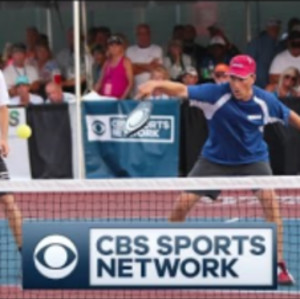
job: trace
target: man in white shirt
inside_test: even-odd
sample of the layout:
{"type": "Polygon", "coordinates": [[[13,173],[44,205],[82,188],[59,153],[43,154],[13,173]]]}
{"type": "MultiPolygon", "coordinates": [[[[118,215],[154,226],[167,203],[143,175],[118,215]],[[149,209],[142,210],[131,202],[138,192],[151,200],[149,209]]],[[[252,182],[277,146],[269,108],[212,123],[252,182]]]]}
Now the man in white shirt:
{"type": "Polygon", "coordinates": [[[285,50],[276,55],[271,64],[271,66],[269,72],[269,79],[270,83],[275,84],[277,84],[279,79],[280,74],[287,69],[287,68],[292,66],[297,68],[300,72],[300,32],[298,31],[293,31],[289,34],[288,41],[288,45],[287,50],[285,50]]]}
{"type": "MultiPolygon", "coordinates": [[[[2,71],[0,71],[0,180],[9,180],[9,173],[3,158],[7,157],[9,152],[8,139],[9,115],[7,105],[9,102],[9,97],[6,84],[4,78],[2,71]]],[[[21,213],[18,207],[15,202],[14,197],[10,192],[0,192],[0,201],[3,205],[10,227],[11,228],[19,250],[21,253],[22,243],[22,218],[21,213]]]]}
{"type": "Polygon", "coordinates": [[[26,47],[23,43],[18,43],[13,45],[12,50],[12,63],[5,68],[3,72],[8,90],[11,97],[16,95],[16,91],[15,84],[16,81],[19,76],[27,76],[29,80],[30,86],[30,91],[37,92],[40,86],[40,84],[37,69],[31,65],[25,64],[26,58],[26,47]]]}
{"type": "Polygon", "coordinates": [[[129,47],[126,52],[126,56],[130,59],[133,64],[134,78],[135,80],[133,90],[133,96],[137,91],[139,85],[149,80],[151,75],[151,71],[157,66],[162,64],[163,60],[163,51],[161,47],[157,45],[151,43],[151,31],[149,25],[145,24],[138,24],[136,31],[137,44],[129,47]]]}
{"type": "Polygon", "coordinates": [[[71,93],[65,92],[63,92],[61,85],[57,84],[54,82],[48,82],[45,88],[47,96],[46,103],[51,103],[55,104],[64,103],[68,103],[75,102],[75,95],[71,93]]]}
{"type": "Polygon", "coordinates": [[[41,96],[30,93],[30,87],[29,80],[27,76],[19,76],[17,79],[15,84],[16,88],[16,96],[12,97],[9,104],[12,105],[22,105],[26,106],[30,104],[43,104],[44,102],[43,98],[41,96]]]}

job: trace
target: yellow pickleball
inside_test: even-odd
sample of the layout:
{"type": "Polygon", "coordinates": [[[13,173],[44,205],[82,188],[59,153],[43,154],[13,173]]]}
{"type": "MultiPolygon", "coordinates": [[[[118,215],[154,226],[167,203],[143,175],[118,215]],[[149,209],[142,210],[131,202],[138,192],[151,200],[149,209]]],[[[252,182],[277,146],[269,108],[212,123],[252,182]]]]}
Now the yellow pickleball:
{"type": "Polygon", "coordinates": [[[17,132],[16,132],[18,137],[24,139],[26,139],[30,137],[32,133],[31,127],[26,124],[22,124],[17,127],[17,132]]]}

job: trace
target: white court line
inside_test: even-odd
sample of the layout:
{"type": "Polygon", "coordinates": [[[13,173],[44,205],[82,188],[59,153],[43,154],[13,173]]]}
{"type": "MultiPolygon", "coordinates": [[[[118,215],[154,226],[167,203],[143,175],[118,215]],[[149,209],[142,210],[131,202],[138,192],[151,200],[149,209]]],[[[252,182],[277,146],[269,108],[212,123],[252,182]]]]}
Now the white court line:
{"type": "Polygon", "coordinates": [[[239,218],[237,217],[235,218],[233,218],[225,221],[225,223],[233,223],[239,221],[239,218]]]}

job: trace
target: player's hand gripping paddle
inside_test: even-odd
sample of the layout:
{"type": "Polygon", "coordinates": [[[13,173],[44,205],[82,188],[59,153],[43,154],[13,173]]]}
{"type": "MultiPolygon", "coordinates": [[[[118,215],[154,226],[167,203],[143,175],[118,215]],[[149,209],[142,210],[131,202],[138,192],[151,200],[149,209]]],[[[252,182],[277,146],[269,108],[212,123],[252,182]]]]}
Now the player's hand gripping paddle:
{"type": "Polygon", "coordinates": [[[142,100],[137,106],[128,116],[124,125],[124,129],[123,130],[126,137],[128,137],[140,130],[147,124],[150,118],[152,111],[153,105],[151,100],[142,100]]]}

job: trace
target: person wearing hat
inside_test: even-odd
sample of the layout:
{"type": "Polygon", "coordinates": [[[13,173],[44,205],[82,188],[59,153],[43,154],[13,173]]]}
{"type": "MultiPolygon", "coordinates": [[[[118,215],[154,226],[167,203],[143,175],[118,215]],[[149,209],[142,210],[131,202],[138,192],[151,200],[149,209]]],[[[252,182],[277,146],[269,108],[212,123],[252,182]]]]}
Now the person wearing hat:
{"type": "Polygon", "coordinates": [[[300,31],[291,31],[288,37],[287,45],[287,49],[283,51],[276,55],[272,61],[269,71],[269,82],[272,84],[277,84],[279,80],[280,74],[287,68],[291,66],[292,66],[296,67],[300,72],[300,31]]]}
{"type": "Polygon", "coordinates": [[[271,63],[273,59],[278,52],[279,48],[279,35],[281,27],[281,21],[276,19],[269,19],[266,24],[265,28],[257,37],[252,40],[247,44],[246,53],[255,59],[257,66],[257,78],[256,83],[259,87],[264,88],[266,87],[269,81],[269,71],[271,63]]]}
{"type": "Polygon", "coordinates": [[[163,62],[164,65],[168,71],[170,76],[170,79],[175,81],[179,79],[179,77],[184,70],[188,67],[192,65],[192,61],[190,56],[186,54],[183,53],[183,44],[181,40],[177,39],[172,39],[169,43],[168,48],[168,52],[166,57],[164,57],[163,62]]]}
{"type": "Polygon", "coordinates": [[[231,55],[227,50],[227,45],[225,40],[222,36],[218,35],[216,35],[210,39],[209,44],[207,50],[207,55],[203,57],[201,64],[201,67],[202,79],[209,81],[213,81],[213,71],[216,65],[220,63],[223,63],[228,64],[232,56],[231,55]]]}
{"type": "MultiPolygon", "coordinates": [[[[252,57],[245,55],[237,55],[232,58],[229,65],[229,82],[224,84],[209,83],[189,86],[177,82],[163,81],[150,81],[140,86],[138,98],[146,97],[158,88],[163,92],[177,98],[190,99],[192,105],[202,110],[207,120],[209,134],[198,159],[188,176],[193,177],[222,176],[272,176],[267,145],[264,140],[263,127],[269,123],[279,121],[286,125],[291,125],[300,130],[300,116],[277,99],[275,95],[254,85],[256,78],[256,64],[252,57]]],[[[277,223],[278,275],[278,284],[289,285],[294,284],[294,279],[288,271],[283,258],[283,227],[279,204],[274,190],[261,189],[253,191],[260,201],[266,221],[277,223]]],[[[170,221],[184,221],[189,212],[201,197],[208,196],[215,200],[221,191],[201,190],[181,194],[176,202],[169,218],[170,221]]]]}
{"type": "Polygon", "coordinates": [[[26,76],[29,81],[31,91],[36,92],[39,90],[40,84],[38,73],[37,69],[34,66],[26,64],[26,46],[21,43],[17,43],[12,46],[12,63],[3,69],[3,74],[11,97],[16,95],[16,91],[15,84],[16,81],[19,76],[26,76]]]}
{"type": "Polygon", "coordinates": [[[125,49],[124,40],[120,36],[116,35],[112,35],[107,41],[108,45],[107,55],[108,57],[104,64],[100,77],[94,88],[101,96],[105,96],[114,97],[120,99],[126,99],[131,91],[133,84],[133,70],[131,61],[125,56],[125,49]]]}
{"type": "Polygon", "coordinates": [[[229,41],[229,40],[225,34],[224,30],[223,30],[221,25],[217,23],[215,23],[207,27],[207,32],[208,30],[211,39],[216,36],[221,36],[224,40],[226,44],[226,48],[232,57],[233,56],[240,54],[240,52],[236,45],[235,45],[229,41]]]}
{"type": "Polygon", "coordinates": [[[181,76],[181,82],[186,85],[194,85],[198,83],[199,79],[198,73],[196,69],[194,67],[190,66],[191,67],[187,67],[182,73],[181,76]]]}
{"type": "Polygon", "coordinates": [[[10,101],[9,105],[18,105],[27,106],[30,104],[43,104],[44,102],[43,98],[38,95],[30,93],[30,85],[29,80],[27,76],[22,75],[22,76],[17,77],[15,84],[16,88],[16,95],[10,99],[10,101]]]}
{"type": "Polygon", "coordinates": [[[229,67],[227,64],[221,63],[215,66],[212,76],[215,83],[220,84],[225,83],[229,81],[229,76],[228,71],[229,73],[229,67]]]}

